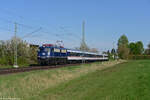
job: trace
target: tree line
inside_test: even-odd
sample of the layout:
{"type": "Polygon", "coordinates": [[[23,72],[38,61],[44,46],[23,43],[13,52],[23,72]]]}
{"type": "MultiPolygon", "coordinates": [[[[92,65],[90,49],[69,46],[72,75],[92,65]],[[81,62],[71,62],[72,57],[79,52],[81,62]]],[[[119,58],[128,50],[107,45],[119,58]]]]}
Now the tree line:
{"type": "MultiPolygon", "coordinates": [[[[13,65],[14,63],[14,54],[15,48],[14,50],[15,44],[15,40],[17,41],[17,53],[18,63],[19,65],[23,65],[36,64],[37,62],[37,52],[38,48],[33,46],[30,46],[27,42],[22,40],[19,38],[16,39],[15,37],[14,37],[9,40],[1,40],[0,43],[0,66],[5,65],[13,65]]],[[[107,55],[108,53],[109,57],[115,57],[117,56],[122,59],[136,58],[138,56],[140,59],[142,54],[143,55],[145,55],[142,57],[149,58],[150,58],[150,45],[149,43],[147,49],[144,49],[144,47],[142,41],[133,42],[129,42],[127,37],[126,35],[122,35],[118,40],[118,44],[117,42],[118,47],[117,50],[113,49],[112,49],[110,53],[108,50],[107,55]],[[146,56],[149,55],[148,57],[146,56]]],[[[81,44],[80,48],[77,48],[80,50],[92,52],[98,53],[99,51],[95,48],[90,48],[84,43],[82,44],[81,44]]]]}
{"type": "MultiPolygon", "coordinates": [[[[129,42],[127,36],[126,35],[122,35],[118,40],[118,45],[117,43],[118,49],[117,47],[117,52],[116,52],[119,58],[124,59],[130,59],[131,57],[131,60],[134,56],[134,58],[137,57],[143,59],[143,57],[146,57],[146,55],[149,56],[150,54],[150,45],[149,43],[147,49],[144,49],[144,47],[142,41],[133,42],[129,42]]],[[[150,58],[150,57],[148,57],[146,58],[150,58]]]]}
{"type": "Polygon", "coordinates": [[[19,38],[16,38],[14,37],[9,40],[1,40],[0,43],[0,63],[1,67],[3,65],[13,65],[14,63],[14,54],[15,48],[14,50],[15,45],[15,41],[17,41],[17,52],[18,64],[21,65],[27,65],[37,63],[37,48],[36,48],[29,46],[29,44],[25,41],[24,41],[19,38]]]}
{"type": "MultiPolygon", "coordinates": [[[[15,46],[16,40],[17,42],[17,51],[18,65],[21,66],[27,66],[31,64],[35,64],[39,63],[37,61],[37,55],[38,47],[29,45],[26,41],[24,41],[17,37],[18,38],[13,37],[9,40],[0,40],[0,67],[4,65],[12,65],[14,64],[15,46]]],[[[98,53],[98,50],[95,48],[90,48],[85,44],[87,43],[81,43],[81,46],[79,48],[75,48],[79,50],[93,52],[98,53]]]]}

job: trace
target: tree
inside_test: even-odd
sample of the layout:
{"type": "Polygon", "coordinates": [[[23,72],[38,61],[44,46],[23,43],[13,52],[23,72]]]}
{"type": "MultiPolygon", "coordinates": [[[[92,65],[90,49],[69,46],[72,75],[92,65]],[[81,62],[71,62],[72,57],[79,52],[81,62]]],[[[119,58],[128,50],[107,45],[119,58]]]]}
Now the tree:
{"type": "Polygon", "coordinates": [[[139,41],[135,43],[132,42],[129,44],[130,52],[131,55],[141,55],[143,52],[144,51],[143,44],[141,41],[139,41]]]}
{"type": "MultiPolygon", "coordinates": [[[[17,53],[18,63],[19,65],[30,64],[36,63],[37,55],[37,50],[32,48],[28,46],[28,43],[24,41],[19,38],[16,39],[17,43],[17,53]]],[[[14,36],[11,40],[1,41],[0,42],[0,64],[3,65],[13,65],[14,63],[14,51],[15,43],[15,39],[14,36]]]]}
{"type": "Polygon", "coordinates": [[[80,50],[80,47],[74,47],[75,50],[80,50]]]}
{"type": "Polygon", "coordinates": [[[125,45],[120,45],[118,48],[118,56],[122,59],[127,59],[129,54],[129,48],[125,45]]]}
{"type": "Polygon", "coordinates": [[[144,52],[144,54],[149,55],[150,55],[150,42],[147,46],[147,48],[144,52]]]}
{"type": "Polygon", "coordinates": [[[150,54],[149,49],[145,49],[144,52],[145,55],[149,55],[150,54]]]}
{"type": "Polygon", "coordinates": [[[118,56],[122,59],[127,59],[129,54],[129,50],[128,45],[129,41],[128,43],[128,38],[124,35],[123,35],[119,38],[118,43],[118,56]]]}
{"type": "Polygon", "coordinates": [[[142,55],[140,54],[142,54],[144,50],[143,43],[141,41],[137,41],[139,42],[136,42],[136,47],[137,51],[136,49],[136,54],[142,55]]]}
{"type": "Polygon", "coordinates": [[[131,55],[135,55],[136,53],[136,44],[132,42],[129,44],[130,53],[131,55]]]}
{"type": "Polygon", "coordinates": [[[98,49],[96,48],[92,48],[88,50],[90,52],[99,53],[98,49]]]}
{"type": "Polygon", "coordinates": [[[111,55],[113,59],[115,59],[117,54],[116,55],[116,50],[113,48],[111,51],[111,55]]]}
{"type": "Polygon", "coordinates": [[[107,52],[108,56],[110,53],[109,49],[107,52]]]}
{"type": "Polygon", "coordinates": [[[148,49],[150,49],[150,42],[148,45],[148,49]]]}
{"type": "Polygon", "coordinates": [[[109,50],[108,49],[107,54],[109,58],[110,60],[111,58],[111,54],[109,50]]]}
{"type": "Polygon", "coordinates": [[[128,46],[129,40],[128,42],[128,38],[124,35],[123,35],[119,38],[118,42],[118,46],[124,45],[128,46]]]}
{"type": "Polygon", "coordinates": [[[111,54],[115,54],[116,52],[114,48],[111,50],[111,54]]]}

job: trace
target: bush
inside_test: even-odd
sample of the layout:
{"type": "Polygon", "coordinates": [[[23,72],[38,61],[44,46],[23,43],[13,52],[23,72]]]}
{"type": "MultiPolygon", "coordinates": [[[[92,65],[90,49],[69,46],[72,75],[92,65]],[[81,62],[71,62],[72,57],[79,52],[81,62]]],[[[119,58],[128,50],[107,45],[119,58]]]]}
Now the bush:
{"type": "MultiPolygon", "coordinates": [[[[18,38],[16,39],[17,41],[18,47],[17,45],[18,63],[20,65],[26,65],[33,64],[37,63],[37,48],[28,46],[28,45],[29,44],[24,41],[18,38]]],[[[0,41],[0,65],[13,65],[14,63],[14,52],[15,42],[15,38],[11,38],[13,39],[5,41],[0,41]]]]}

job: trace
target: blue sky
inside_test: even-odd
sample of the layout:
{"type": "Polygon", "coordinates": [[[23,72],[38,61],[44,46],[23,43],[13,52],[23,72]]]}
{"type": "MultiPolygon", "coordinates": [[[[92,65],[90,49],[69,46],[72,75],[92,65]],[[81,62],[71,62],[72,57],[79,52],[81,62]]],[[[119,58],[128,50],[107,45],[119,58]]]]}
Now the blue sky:
{"type": "MultiPolygon", "coordinates": [[[[24,25],[18,25],[18,31],[17,36],[22,37],[29,33],[30,33],[42,27],[41,30],[28,37],[23,39],[31,43],[37,44],[48,43],[55,43],[56,40],[63,40],[65,46],[71,48],[79,46],[81,41],[80,37],[82,36],[82,21],[85,20],[85,26],[86,40],[87,44],[91,47],[97,48],[101,51],[111,49],[113,46],[113,42],[117,43],[118,38],[123,34],[127,36],[130,42],[137,41],[141,40],[144,44],[145,48],[150,41],[150,12],[149,14],[150,8],[150,0],[0,0],[0,40],[5,40],[9,39],[13,36],[14,26],[14,22],[24,25]]],[[[114,46],[117,47],[117,45],[114,46]]]]}

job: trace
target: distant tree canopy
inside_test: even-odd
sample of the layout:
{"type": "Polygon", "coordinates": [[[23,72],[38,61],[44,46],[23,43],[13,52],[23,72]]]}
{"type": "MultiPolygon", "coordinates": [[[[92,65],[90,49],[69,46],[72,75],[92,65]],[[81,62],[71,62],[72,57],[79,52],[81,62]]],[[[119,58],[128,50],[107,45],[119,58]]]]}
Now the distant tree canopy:
{"type": "Polygon", "coordinates": [[[136,44],[132,42],[129,44],[130,52],[130,54],[133,54],[131,55],[136,54],[136,44]]]}
{"type": "Polygon", "coordinates": [[[129,49],[128,45],[129,41],[128,43],[128,38],[124,35],[123,35],[119,38],[118,43],[118,56],[122,59],[127,59],[129,54],[129,49]]]}
{"type": "Polygon", "coordinates": [[[114,48],[111,50],[111,54],[115,54],[116,52],[114,48]]]}
{"type": "Polygon", "coordinates": [[[132,55],[141,55],[142,54],[144,50],[143,43],[140,41],[139,41],[135,43],[131,42],[129,45],[130,53],[132,55]]]}
{"type": "Polygon", "coordinates": [[[99,53],[98,49],[96,48],[93,48],[89,49],[89,52],[99,53]]]}
{"type": "Polygon", "coordinates": [[[128,46],[128,42],[129,43],[127,36],[126,38],[126,35],[122,35],[119,39],[118,42],[118,46],[122,46],[123,45],[128,46]]]}
{"type": "MultiPolygon", "coordinates": [[[[18,64],[22,65],[24,64],[28,64],[35,63],[37,58],[36,59],[37,55],[37,50],[36,48],[32,48],[24,41],[19,38],[17,38],[16,40],[17,42],[17,46],[18,44],[17,48],[18,60],[18,64]]],[[[14,52],[15,42],[15,38],[13,37],[12,39],[4,41],[1,40],[0,43],[0,64],[3,65],[13,65],[14,63],[14,52]]]]}
{"type": "Polygon", "coordinates": [[[144,54],[149,55],[150,55],[150,42],[147,46],[147,49],[145,49],[144,54]]]}
{"type": "Polygon", "coordinates": [[[142,41],[133,42],[129,43],[128,38],[124,35],[123,35],[119,38],[118,43],[118,54],[121,59],[127,59],[130,54],[130,58],[131,56],[142,55],[144,52],[147,53],[149,52],[150,55],[150,43],[148,46],[149,49],[148,49],[144,51],[144,47],[142,41]]]}
{"type": "Polygon", "coordinates": [[[150,42],[148,45],[148,49],[150,49],[150,42]]]}

